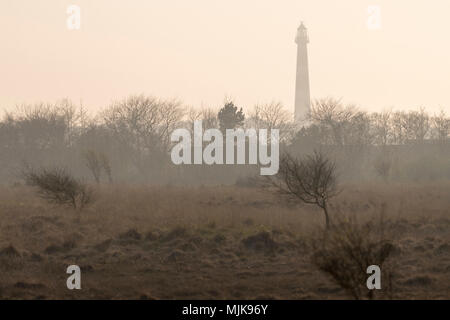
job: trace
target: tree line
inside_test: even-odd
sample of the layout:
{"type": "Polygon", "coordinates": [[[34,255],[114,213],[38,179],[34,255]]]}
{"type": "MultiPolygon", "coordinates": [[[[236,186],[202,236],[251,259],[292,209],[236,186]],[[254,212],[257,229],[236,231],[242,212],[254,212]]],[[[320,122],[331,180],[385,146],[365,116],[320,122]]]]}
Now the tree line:
{"type": "MultiPolygon", "coordinates": [[[[174,167],[170,161],[170,136],[173,130],[183,127],[192,130],[193,121],[202,120],[204,128],[218,128],[222,130],[237,128],[279,128],[283,148],[294,154],[301,154],[317,149],[324,149],[335,158],[338,164],[358,163],[361,168],[370,164],[371,171],[382,176],[404,158],[410,158],[409,153],[416,155],[417,165],[425,166],[419,155],[427,154],[431,148],[448,159],[450,118],[443,112],[431,115],[423,109],[412,111],[387,111],[370,113],[351,105],[346,105],[337,99],[327,98],[314,101],[309,118],[302,124],[294,123],[293,116],[281,103],[275,102],[256,105],[246,113],[231,101],[225,101],[223,108],[194,108],[185,106],[179,101],[140,95],[134,95],[115,102],[95,114],[89,114],[85,108],[66,99],[53,103],[41,103],[17,106],[13,112],[5,112],[0,122],[0,176],[2,182],[14,180],[14,173],[18,166],[25,165],[41,166],[56,165],[67,167],[79,175],[98,182],[143,182],[166,183],[190,182],[211,183],[232,183],[254,172],[249,167],[223,168],[174,167]]],[[[444,161],[439,166],[450,178],[450,170],[444,161]]],[[[343,165],[343,176],[350,176],[343,165]]],[[[357,165],[353,165],[353,174],[357,173],[357,165]]],[[[396,165],[401,167],[407,163],[396,165]]]]}

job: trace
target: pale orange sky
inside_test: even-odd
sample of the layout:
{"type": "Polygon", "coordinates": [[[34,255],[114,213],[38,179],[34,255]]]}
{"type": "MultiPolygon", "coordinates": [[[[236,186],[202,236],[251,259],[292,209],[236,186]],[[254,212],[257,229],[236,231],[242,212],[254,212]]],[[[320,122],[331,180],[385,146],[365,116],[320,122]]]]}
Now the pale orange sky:
{"type": "Polygon", "coordinates": [[[450,114],[450,0],[341,0],[127,0],[0,0],[0,109],[8,109],[18,103],[55,100],[66,97],[76,102],[81,101],[93,111],[100,109],[114,100],[136,93],[144,93],[166,98],[178,98],[188,105],[218,107],[226,96],[233,97],[239,106],[250,109],[255,103],[279,100],[293,112],[295,82],[296,50],[294,39],[298,25],[302,19],[308,28],[311,42],[309,46],[311,93],[312,98],[328,96],[343,97],[345,102],[353,102],[368,110],[380,110],[392,106],[398,109],[413,109],[425,105],[432,113],[442,108],[450,114]],[[81,6],[81,31],[69,31],[66,26],[66,9],[71,3],[81,6]],[[371,31],[366,26],[368,5],[380,5],[382,12],[381,30],[371,31]]]}

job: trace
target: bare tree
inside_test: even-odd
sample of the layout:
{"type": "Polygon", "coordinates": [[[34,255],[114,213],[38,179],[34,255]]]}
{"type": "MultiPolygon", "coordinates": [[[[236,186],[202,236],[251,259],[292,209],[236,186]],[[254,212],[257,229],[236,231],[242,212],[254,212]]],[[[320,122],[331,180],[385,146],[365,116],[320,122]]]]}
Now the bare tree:
{"type": "Polygon", "coordinates": [[[211,108],[202,108],[201,111],[201,118],[203,122],[203,126],[205,130],[213,128],[218,128],[219,126],[219,120],[217,116],[218,112],[218,111],[211,108]]]}
{"type": "Polygon", "coordinates": [[[85,159],[86,166],[90,171],[96,182],[100,184],[103,170],[111,184],[113,180],[112,177],[112,170],[109,159],[104,152],[97,152],[89,148],[83,155],[85,159]]]}
{"type": "Polygon", "coordinates": [[[374,141],[377,145],[386,146],[391,142],[392,138],[392,131],[390,123],[391,117],[391,111],[384,111],[380,113],[372,113],[371,116],[372,127],[373,133],[374,141]]]}
{"type": "Polygon", "coordinates": [[[69,146],[72,146],[75,142],[77,137],[85,130],[86,130],[89,119],[88,115],[86,110],[80,102],[80,106],[76,106],[71,100],[67,99],[59,100],[55,106],[57,113],[61,115],[64,120],[66,128],[66,138],[67,142],[65,143],[69,146]]]}
{"type": "Polygon", "coordinates": [[[373,134],[371,128],[372,123],[370,117],[367,113],[363,111],[359,111],[355,109],[355,112],[352,116],[348,122],[345,127],[344,134],[344,141],[345,145],[353,146],[359,148],[367,146],[373,144],[373,134]]]}
{"type": "Polygon", "coordinates": [[[112,130],[119,137],[132,143],[138,149],[151,148],[158,145],[165,148],[169,146],[171,131],[177,126],[183,115],[183,110],[178,102],[173,100],[167,101],[159,100],[153,97],[140,96],[131,96],[126,99],[115,103],[103,112],[103,119],[106,126],[112,130]]]}
{"type": "Polygon", "coordinates": [[[17,110],[15,115],[10,114],[10,118],[14,119],[15,125],[18,129],[24,149],[37,151],[50,150],[60,150],[65,146],[67,133],[68,131],[65,118],[54,105],[39,103],[32,105],[25,105],[16,106],[17,110]]]}
{"type": "Polygon", "coordinates": [[[407,138],[406,134],[406,130],[404,129],[403,122],[404,115],[405,113],[401,111],[397,111],[392,114],[390,118],[390,125],[392,132],[393,140],[393,144],[399,145],[404,144],[407,138]]]}
{"type": "Polygon", "coordinates": [[[170,133],[177,127],[183,116],[184,112],[180,105],[177,101],[164,101],[151,97],[141,96],[131,96],[126,99],[115,103],[102,113],[103,121],[106,127],[113,132],[113,134],[120,144],[126,148],[134,164],[141,173],[148,173],[148,164],[161,165],[166,154],[170,147],[170,133]]]}
{"type": "Polygon", "coordinates": [[[271,179],[272,185],[274,185],[280,193],[296,197],[305,203],[316,205],[322,209],[325,217],[327,230],[330,226],[330,219],[328,209],[328,201],[339,193],[337,185],[336,171],[335,164],[327,158],[320,152],[315,151],[313,155],[309,155],[302,159],[297,159],[286,153],[281,160],[279,171],[275,178],[271,179]]]}
{"type": "Polygon", "coordinates": [[[101,174],[102,166],[101,161],[97,154],[94,150],[87,150],[83,155],[85,159],[86,166],[90,171],[92,175],[97,183],[100,183],[101,174]]]}
{"type": "Polygon", "coordinates": [[[267,129],[280,129],[280,139],[282,140],[289,139],[293,132],[294,128],[293,115],[285,109],[281,102],[272,102],[267,104],[261,104],[255,105],[253,110],[249,117],[248,121],[248,125],[253,128],[260,129],[260,128],[267,129]]]}
{"type": "Polygon", "coordinates": [[[344,105],[340,100],[332,98],[324,98],[313,102],[309,120],[319,130],[322,143],[340,146],[350,145],[355,146],[363,146],[372,143],[372,137],[370,131],[370,117],[364,112],[359,110],[353,105],[344,105]]]}
{"type": "Polygon", "coordinates": [[[194,122],[201,120],[202,124],[204,130],[215,129],[219,127],[219,122],[217,117],[218,111],[211,108],[205,108],[197,109],[191,106],[186,113],[185,122],[185,127],[191,132],[191,136],[193,136],[193,132],[194,122]]]}
{"type": "Polygon", "coordinates": [[[109,183],[112,183],[113,181],[112,174],[112,170],[109,159],[104,152],[99,154],[99,159],[102,167],[105,172],[106,176],[107,175],[109,183]]]}
{"type": "Polygon", "coordinates": [[[450,119],[448,118],[443,110],[441,110],[439,114],[434,116],[432,119],[432,125],[434,133],[434,136],[441,142],[445,141],[448,137],[450,130],[450,119]]]}
{"type": "Polygon", "coordinates": [[[163,146],[167,151],[171,143],[170,136],[172,132],[176,129],[184,115],[185,111],[178,100],[173,99],[171,100],[160,101],[161,107],[160,105],[161,118],[160,123],[157,127],[158,135],[163,144],[163,146]]]}
{"type": "Polygon", "coordinates": [[[37,139],[41,138],[51,140],[59,139],[60,143],[68,147],[73,146],[80,133],[84,130],[89,119],[86,111],[81,104],[78,106],[68,99],[64,99],[52,104],[37,103],[33,105],[25,104],[16,106],[17,111],[14,119],[23,126],[23,132],[30,134],[31,138],[37,139]],[[47,137],[42,136],[47,133],[47,137]]]}
{"type": "Polygon", "coordinates": [[[430,124],[429,117],[422,107],[419,111],[412,111],[407,113],[403,113],[402,125],[405,131],[407,139],[411,141],[422,142],[426,137],[429,132],[430,124]]]}

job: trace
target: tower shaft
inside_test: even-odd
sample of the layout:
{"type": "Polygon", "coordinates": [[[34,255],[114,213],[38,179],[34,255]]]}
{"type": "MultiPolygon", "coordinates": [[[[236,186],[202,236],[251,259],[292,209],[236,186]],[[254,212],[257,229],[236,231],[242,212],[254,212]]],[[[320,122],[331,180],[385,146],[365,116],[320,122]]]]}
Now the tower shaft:
{"type": "Polygon", "coordinates": [[[306,28],[302,23],[298,29],[296,41],[297,45],[297,62],[296,81],[295,104],[295,118],[297,122],[301,122],[305,121],[310,111],[310,90],[309,77],[308,58],[307,45],[309,41],[306,28]]]}

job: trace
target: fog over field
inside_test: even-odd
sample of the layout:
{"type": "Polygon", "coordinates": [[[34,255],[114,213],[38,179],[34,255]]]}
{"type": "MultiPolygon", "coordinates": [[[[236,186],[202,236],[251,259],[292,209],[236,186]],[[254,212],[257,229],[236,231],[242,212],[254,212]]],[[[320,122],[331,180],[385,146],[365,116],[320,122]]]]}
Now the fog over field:
{"type": "Polygon", "coordinates": [[[447,88],[450,71],[448,32],[449,2],[437,0],[426,8],[422,1],[347,1],[343,4],[332,1],[187,1],[48,1],[40,3],[20,0],[0,3],[0,71],[0,299],[293,299],[450,299],[450,100],[447,88]],[[81,280],[65,271],[70,265],[81,273],[81,280]]]}

